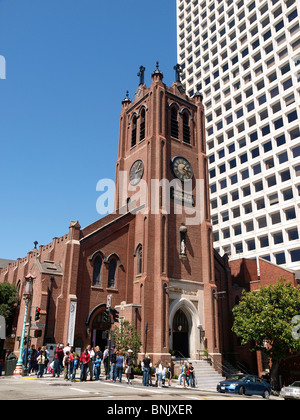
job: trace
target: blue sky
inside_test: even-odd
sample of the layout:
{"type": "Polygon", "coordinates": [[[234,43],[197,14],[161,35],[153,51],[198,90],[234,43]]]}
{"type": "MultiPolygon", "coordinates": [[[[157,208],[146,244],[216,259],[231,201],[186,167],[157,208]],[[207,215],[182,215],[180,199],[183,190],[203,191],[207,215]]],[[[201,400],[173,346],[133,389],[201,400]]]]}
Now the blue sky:
{"type": "Polygon", "coordinates": [[[171,85],[175,79],[173,67],[176,63],[176,0],[149,0],[145,2],[134,0],[42,0],[0,0],[0,54],[6,59],[6,80],[0,80],[0,196],[0,258],[14,259],[25,256],[37,240],[41,246],[68,232],[70,220],[78,220],[83,228],[101,217],[96,210],[96,201],[100,194],[96,190],[96,183],[103,178],[114,178],[118,147],[119,119],[122,101],[128,88],[132,100],[139,81],[137,75],[140,64],[146,67],[145,82],[148,87],[151,82],[151,75],[158,59],[167,85],[171,85]]]}

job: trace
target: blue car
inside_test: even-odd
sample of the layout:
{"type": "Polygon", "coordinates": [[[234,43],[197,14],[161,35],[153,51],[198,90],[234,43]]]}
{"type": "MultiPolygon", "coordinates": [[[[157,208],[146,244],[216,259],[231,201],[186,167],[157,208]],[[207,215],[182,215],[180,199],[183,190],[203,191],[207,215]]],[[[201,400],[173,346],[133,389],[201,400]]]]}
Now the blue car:
{"type": "Polygon", "coordinates": [[[238,394],[243,395],[259,395],[269,400],[271,393],[271,389],[270,384],[266,382],[257,376],[254,375],[236,374],[225,380],[220,382],[217,386],[217,391],[225,393],[226,392],[238,394]]]}

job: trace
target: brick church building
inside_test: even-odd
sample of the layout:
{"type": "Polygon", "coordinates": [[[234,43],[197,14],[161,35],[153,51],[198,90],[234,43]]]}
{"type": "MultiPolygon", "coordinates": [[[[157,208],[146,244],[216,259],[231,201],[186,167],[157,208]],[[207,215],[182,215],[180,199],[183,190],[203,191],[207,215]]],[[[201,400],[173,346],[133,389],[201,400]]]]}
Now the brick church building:
{"type": "Polygon", "coordinates": [[[139,359],[143,358],[146,347],[154,362],[170,360],[172,351],[181,356],[195,359],[206,349],[215,361],[222,362],[222,355],[236,354],[236,340],[231,331],[232,322],[231,311],[238,293],[253,281],[259,282],[254,265],[250,280],[246,278],[235,263],[233,281],[226,256],[222,258],[213,250],[212,233],[209,204],[207,161],[202,96],[197,93],[192,99],[186,95],[177,70],[175,82],[170,88],[163,83],[163,75],[157,66],[152,75],[152,82],[149,88],[144,83],[144,68],[139,69],[140,82],[132,102],[127,95],[123,101],[120,119],[119,143],[115,182],[115,208],[110,214],[82,229],[78,221],[71,221],[67,234],[59,238],[55,237],[49,244],[29,252],[27,256],[0,268],[0,282],[7,281],[17,286],[20,296],[15,328],[14,353],[19,354],[25,307],[23,297],[25,276],[31,273],[35,276],[32,308],[41,307],[41,319],[32,325],[33,329],[42,329],[42,337],[32,339],[32,344],[68,343],[81,350],[88,345],[104,347],[107,343],[106,332],[109,327],[104,320],[107,297],[111,296],[112,308],[118,309],[120,321],[127,320],[137,327],[142,343],[139,359]]]}
{"type": "MultiPolygon", "coordinates": [[[[106,326],[103,316],[108,295],[112,295],[112,307],[119,311],[120,320],[125,319],[134,324],[141,336],[142,343],[141,356],[145,350],[147,325],[147,350],[155,360],[170,360],[170,350],[195,359],[199,350],[206,348],[213,354],[220,355],[218,313],[215,296],[217,289],[215,279],[207,177],[207,158],[205,152],[204,113],[201,94],[189,99],[178,77],[170,88],[163,83],[163,75],[158,66],[152,74],[152,84],[148,89],[144,83],[144,68],[140,73],[140,82],[133,102],[126,96],[122,103],[118,153],[115,182],[115,211],[83,229],[77,221],[71,222],[68,233],[62,237],[53,239],[51,243],[29,252],[27,256],[0,270],[0,281],[8,281],[18,285],[20,297],[24,286],[23,278],[30,272],[35,275],[32,307],[41,306],[41,316],[39,323],[42,329],[42,337],[37,340],[37,344],[67,342],[82,348],[88,344],[104,346],[106,326]],[[143,189],[145,194],[138,194],[143,189]]],[[[16,334],[20,337],[24,314],[24,303],[21,299],[16,334]]],[[[16,341],[14,350],[17,354],[20,342],[16,341]]]]}

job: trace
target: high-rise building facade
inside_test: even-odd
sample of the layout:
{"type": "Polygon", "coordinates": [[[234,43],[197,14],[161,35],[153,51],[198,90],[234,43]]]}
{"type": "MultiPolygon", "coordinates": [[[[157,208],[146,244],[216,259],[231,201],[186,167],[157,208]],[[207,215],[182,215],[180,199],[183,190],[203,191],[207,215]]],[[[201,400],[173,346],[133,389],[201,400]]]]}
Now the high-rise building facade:
{"type": "Polygon", "coordinates": [[[182,69],[181,77],[187,91],[191,95],[198,91],[202,91],[206,118],[206,131],[212,223],[215,249],[222,255],[226,253],[233,259],[243,257],[253,258],[262,257],[274,263],[290,269],[300,269],[300,107],[300,1],[295,0],[177,0],[177,27],[178,61],[182,69]]]}

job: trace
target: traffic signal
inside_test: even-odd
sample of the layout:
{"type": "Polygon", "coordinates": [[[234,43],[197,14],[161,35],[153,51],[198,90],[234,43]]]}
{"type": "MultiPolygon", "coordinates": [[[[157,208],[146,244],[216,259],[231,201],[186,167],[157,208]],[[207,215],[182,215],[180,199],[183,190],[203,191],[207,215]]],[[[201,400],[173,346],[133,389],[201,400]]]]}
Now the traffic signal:
{"type": "Polygon", "coordinates": [[[34,333],[34,337],[37,338],[41,337],[42,335],[42,330],[35,330],[34,333]]]}
{"type": "Polygon", "coordinates": [[[110,309],[106,308],[104,314],[104,321],[105,323],[109,323],[110,321],[110,309]]]}
{"type": "Polygon", "coordinates": [[[115,308],[113,311],[113,320],[114,324],[115,322],[119,322],[119,310],[118,312],[115,308]]]}
{"type": "Polygon", "coordinates": [[[38,307],[36,308],[35,317],[35,321],[39,320],[40,318],[40,311],[41,311],[40,307],[38,307]]]}

